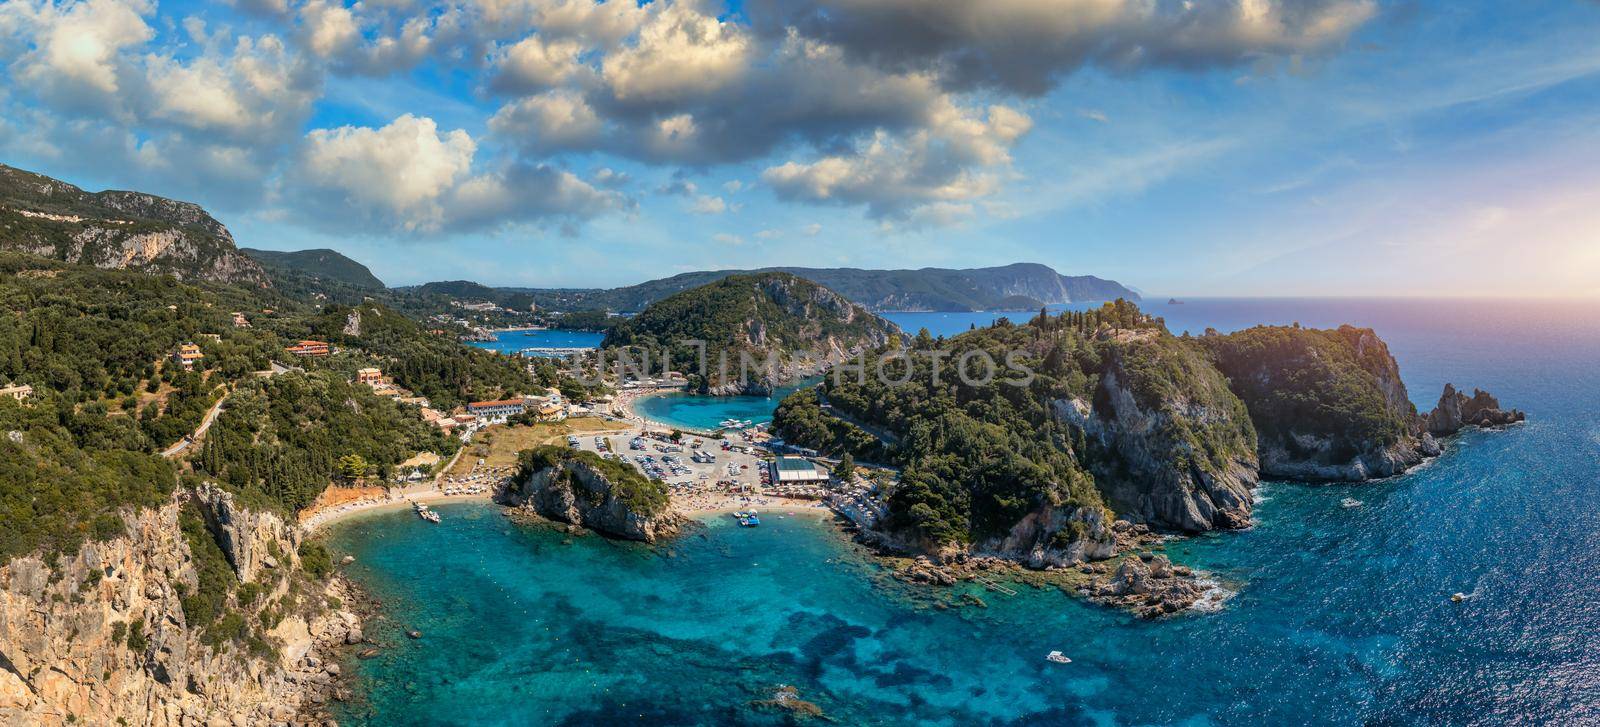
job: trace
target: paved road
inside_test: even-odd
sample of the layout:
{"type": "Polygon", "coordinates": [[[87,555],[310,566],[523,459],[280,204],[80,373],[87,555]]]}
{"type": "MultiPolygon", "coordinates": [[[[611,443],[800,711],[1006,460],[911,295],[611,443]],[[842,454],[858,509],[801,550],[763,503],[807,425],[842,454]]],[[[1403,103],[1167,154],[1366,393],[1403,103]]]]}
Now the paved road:
{"type": "Polygon", "coordinates": [[[161,457],[172,458],[181,454],[190,446],[201,438],[214,421],[227,398],[229,393],[225,392],[206,413],[196,430],[182,439],[171,447],[161,452],[161,457]]]}

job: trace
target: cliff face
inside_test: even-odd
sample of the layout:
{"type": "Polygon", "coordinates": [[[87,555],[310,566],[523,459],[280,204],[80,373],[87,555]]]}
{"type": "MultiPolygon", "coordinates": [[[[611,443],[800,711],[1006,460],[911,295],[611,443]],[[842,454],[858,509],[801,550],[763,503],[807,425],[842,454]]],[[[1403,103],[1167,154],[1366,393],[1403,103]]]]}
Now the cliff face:
{"type": "Polygon", "coordinates": [[[674,534],[680,526],[680,519],[666,508],[666,491],[658,483],[646,480],[627,465],[612,467],[591,453],[580,453],[546,447],[535,451],[537,457],[525,457],[523,470],[516,484],[504,494],[505,504],[529,508],[545,518],[583,527],[614,537],[649,542],[674,534]]]}
{"type": "Polygon", "coordinates": [[[1344,326],[1334,331],[1262,326],[1224,336],[1206,336],[1197,340],[1208,350],[1248,409],[1258,434],[1261,472],[1265,476],[1314,481],[1325,480],[1351,481],[1395,475],[1440,451],[1432,437],[1415,431],[1416,413],[1388,348],[1371,329],[1344,326]]]}
{"type": "Polygon", "coordinates": [[[181,496],[162,508],[125,514],[126,534],[108,541],[87,543],[78,553],[49,560],[25,556],[0,567],[0,724],[133,724],[142,725],[259,724],[288,722],[326,698],[338,669],[324,664],[328,645],[360,631],[354,615],[326,609],[325,598],[344,593],[338,584],[318,585],[298,604],[290,593],[296,577],[298,534],[274,515],[246,512],[220,491],[204,489],[186,506],[181,496]],[[262,590],[250,604],[242,604],[248,625],[260,623],[261,610],[283,608],[282,617],[262,640],[271,648],[257,652],[241,643],[211,639],[187,622],[182,598],[200,587],[197,560],[180,529],[181,508],[195,507],[226,534],[223,549],[243,580],[261,584],[262,590]]]}
{"type": "Polygon", "coordinates": [[[1053,416],[1084,435],[1082,458],[1094,473],[1096,484],[1114,509],[1130,519],[1159,527],[1190,531],[1247,527],[1250,522],[1252,490],[1257,483],[1256,435],[1244,405],[1229,389],[1226,381],[1198,351],[1166,335],[1150,330],[1124,333],[1105,347],[1106,362],[1092,404],[1077,399],[1053,401],[1053,416]]]}
{"type": "Polygon", "coordinates": [[[0,165],[0,248],[104,268],[136,269],[190,279],[262,285],[268,279],[261,266],[238,250],[228,229],[197,205],[137,192],[113,191],[90,193],[58,180],[0,165]]]}
{"type": "Polygon", "coordinates": [[[1495,397],[1476,389],[1470,398],[1447,384],[1437,408],[1427,415],[1419,415],[1400,376],[1398,365],[1381,339],[1370,329],[1341,326],[1336,332],[1284,327],[1259,327],[1225,336],[1207,336],[1200,338],[1249,410],[1258,431],[1262,475],[1312,481],[1356,481],[1397,475],[1443,450],[1435,437],[1450,436],[1466,426],[1500,426],[1524,420],[1522,411],[1501,409],[1495,397]]]}

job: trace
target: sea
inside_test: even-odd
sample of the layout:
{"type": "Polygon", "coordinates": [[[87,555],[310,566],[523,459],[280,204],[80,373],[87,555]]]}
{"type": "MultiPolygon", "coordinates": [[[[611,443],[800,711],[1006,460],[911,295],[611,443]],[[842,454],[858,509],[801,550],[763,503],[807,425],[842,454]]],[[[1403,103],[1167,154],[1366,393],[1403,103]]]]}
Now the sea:
{"type": "Polygon", "coordinates": [[[598,348],[606,335],[601,332],[582,331],[559,329],[516,329],[496,332],[497,341],[471,341],[467,345],[508,354],[514,354],[529,348],[598,348]]]}
{"type": "Polygon", "coordinates": [[[490,504],[442,505],[439,526],[400,512],[374,514],[335,526],[329,544],[356,559],[345,571],[382,603],[368,631],[382,646],[376,658],[350,661],[361,695],[336,715],[346,725],[703,724],[790,725],[792,717],[767,705],[784,684],[838,725],[1600,724],[1600,333],[1600,303],[1563,301],[1188,299],[1184,305],[1150,305],[1175,331],[1232,330],[1260,323],[1372,326],[1390,344],[1415,403],[1429,409],[1445,382],[1486,389],[1529,414],[1529,422],[1499,432],[1470,431],[1450,441],[1445,455],[1403,476],[1362,484],[1324,485],[1266,482],[1259,488],[1253,528],[1169,541],[1172,560],[1209,572],[1218,586],[1213,608],[1148,622],[1047,588],[1018,587],[1012,596],[969,585],[937,591],[899,585],[816,510],[767,511],[759,528],[740,528],[727,517],[710,517],[684,537],[653,547],[514,524],[490,504]],[[1043,659],[1053,649],[1073,659],[1069,665],[1043,659]]]}

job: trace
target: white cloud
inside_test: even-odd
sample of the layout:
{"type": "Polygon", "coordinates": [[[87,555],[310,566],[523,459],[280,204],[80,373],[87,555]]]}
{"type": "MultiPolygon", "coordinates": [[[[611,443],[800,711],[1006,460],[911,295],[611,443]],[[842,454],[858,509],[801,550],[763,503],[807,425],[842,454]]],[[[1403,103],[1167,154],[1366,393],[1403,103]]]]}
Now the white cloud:
{"type": "Polygon", "coordinates": [[[732,246],[741,246],[745,242],[744,238],[738,235],[729,233],[717,233],[712,236],[712,241],[722,244],[732,246]]]}
{"type": "Polygon", "coordinates": [[[701,13],[694,2],[652,3],[652,16],[640,30],[636,42],[607,55],[602,65],[602,75],[614,96],[620,100],[651,102],[678,100],[685,96],[705,96],[723,89],[745,73],[755,49],[753,40],[735,24],[701,13]]]}
{"type": "Polygon", "coordinates": [[[929,127],[900,137],[880,130],[871,140],[848,154],[828,155],[807,163],[792,161],[765,169],[761,178],[783,199],[816,203],[865,204],[873,217],[906,217],[909,212],[926,205],[933,208],[916,219],[922,223],[948,223],[971,214],[971,205],[959,204],[989,195],[998,187],[998,176],[992,169],[1010,164],[1009,147],[1032,126],[1029,117],[1005,106],[992,106],[984,119],[974,118],[949,105],[939,110],[929,127]]]}
{"type": "Polygon", "coordinates": [[[728,210],[728,206],[724,198],[708,195],[702,195],[695,198],[688,210],[694,214],[707,215],[715,215],[722,214],[728,210]]]}
{"type": "Polygon", "coordinates": [[[490,130],[500,135],[518,139],[524,149],[539,151],[584,147],[600,136],[603,127],[600,117],[581,95],[568,90],[556,90],[535,96],[531,96],[501,108],[488,122],[490,130]]]}
{"type": "Polygon", "coordinates": [[[87,93],[107,98],[114,97],[121,89],[124,64],[121,55],[124,50],[141,46],[154,38],[154,31],[141,17],[154,11],[153,3],[136,0],[86,0],[59,6],[50,2],[31,9],[28,3],[12,3],[3,11],[20,30],[30,35],[35,48],[19,61],[19,78],[44,90],[66,97],[87,93]]]}
{"type": "Polygon", "coordinates": [[[329,3],[324,0],[309,0],[300,10],[301,21],[308,49],[322,58],[330,58],[347,52],[359,44],[362,38],[354,13],[340,2],[329,3]]]}
{"type": "Polygon", "coordinates": [[[497,73],[493,81],[494,88],[502,91],[523,92],[539,91],[560,85],[584,73],[588,68],[579,61],[579,55],[583,50],[582,44],[574,40],[559,40],[549,41],[538,35],[531,35],[502,50],[496,59],[497,73]]]}
{"type": "Polygon", "coordinates": [[[296,175],[304,182],[324,191],[340,194],[348,205],[374,218],[394,220],[398,227],[410,231],[435,231],[443,224],[445,212],[440,202],[470,170],[477,145],[464,130],[454,130],[441,135],[433,119],[406,114],[379,129],[347,126],[334,129],[320,129],[309,132],[296,175]]]}
{"type": "Polygon", "coordinates": [[[210,50],[186,64],[170,57],[152,56],[147,60],[150,116],[187,129],[223,133],[237,139],[273,139],[297,129],[307,116],[321,88],[316,78],[293,58],[280,39],[270,35],[257,39],[238,37],[230,56],[210,50]]]}

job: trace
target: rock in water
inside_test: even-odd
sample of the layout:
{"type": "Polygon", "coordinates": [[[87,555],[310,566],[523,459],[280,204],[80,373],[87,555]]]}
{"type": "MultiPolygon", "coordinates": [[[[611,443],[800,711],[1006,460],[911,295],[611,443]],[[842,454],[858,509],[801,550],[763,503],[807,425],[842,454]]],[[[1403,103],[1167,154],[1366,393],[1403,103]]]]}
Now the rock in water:
{"type": "Polygon", "coordinates": [[[1425,419],[1427,431],[1436,436],[1446,436],[1454,434],[1467,426],[1494,427],[1504,426],[1525,420],[1525,414],[1519,410],[1503,410],[1495,397],[1484,391],[1475,389],[1471,398],[1456,390],[1452,384],[1447,383],[1436,407],[1425,419]]]}
{"type": "Polygon", "coordinates": [[[648,479],[629,465],[606,460],[591,452],[580,452],[557,446],[545,446],[524,452],[519,474],[501,499],[511,506],[528,506],[542,517],[583,527],[614,537],[650,542],[677,532],[681,519],[670,511],[667,492],[661,482],[648,479]]]}

